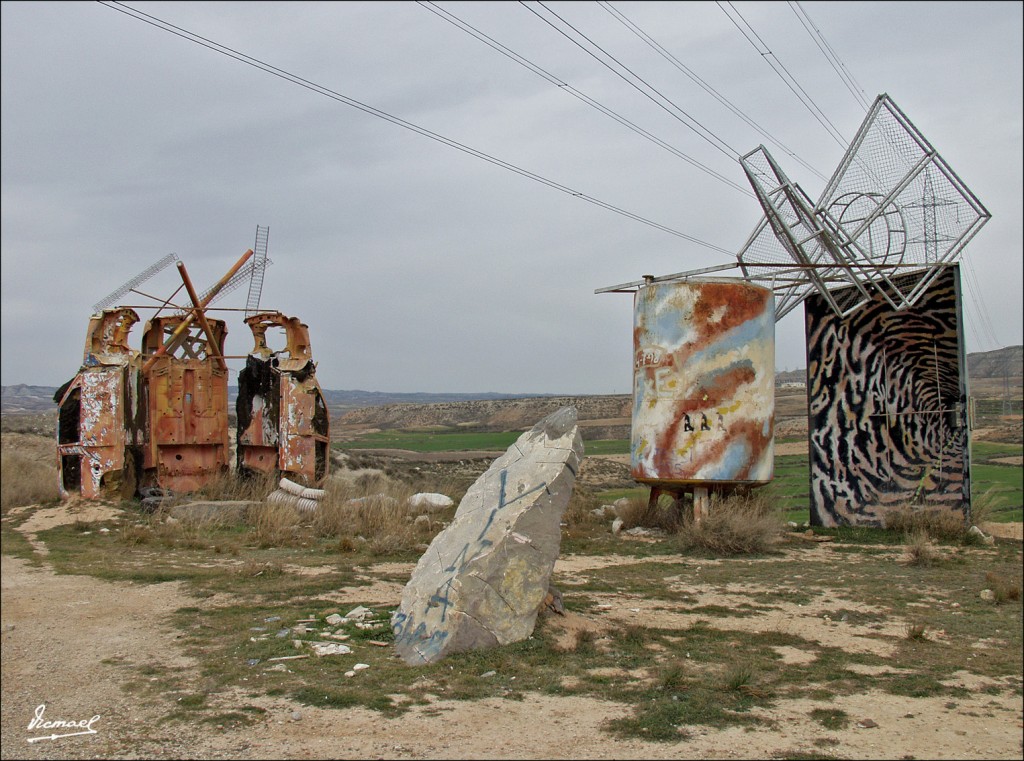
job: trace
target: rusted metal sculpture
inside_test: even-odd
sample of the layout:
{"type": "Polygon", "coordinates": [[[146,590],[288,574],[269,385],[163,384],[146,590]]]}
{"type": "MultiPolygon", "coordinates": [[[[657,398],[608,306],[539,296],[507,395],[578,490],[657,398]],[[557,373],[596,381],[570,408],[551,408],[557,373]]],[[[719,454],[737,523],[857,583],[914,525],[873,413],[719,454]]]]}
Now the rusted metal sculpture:
{"type": "Polygon", "coordinates": [[[319,484],[327,475],[329,460],[329,416],[323,394],[315,375],[307,326],[296,318],[274,311],[254,314],[245,320],[253,334],[255,345],[246,359],[246,367],[239,375],[239,393],[236,403],[237,425],[236,467],[240,473],[275,472],[306,485],[319,484]],[[267,332],[272,329],[284,330],[286,344],[276,351],[268,345],[267,332]]]}
{"type": "MultiPolygon", "coordinates": [[[[226,322],[207,316],[208,306],[254,270],[252,249],[245,252],[216,284],[199,296],[183,263],[170,254],[144,273],[146,277],[174,260],[192,306],[176,308],[171,297],[162,301],[144,328],[141,351],[131,349],[128,340],[132,327],[141,319],[132,307],[124,306],[100,310],[90,319],[82,365],[77,375],[54,395],[59,406],[57,446],[62,496],[131,498],[143,486],[175,492],[193,492],[229,470],[228,369],[225,352],[226,322]],[[176,314],[159,314],[168,305],[179,310],[176,314]]],[[[257,341],[240,379],[239,418],[238,467],[247,471],[277,471],[308,486],[326,477],[329,445],[329,417],[310,352],[307,326],[278,312],[260,312],[245,320],[257,341]],[[272,326],[285,330],[287,345],[278,352],[267,346],[266,333],[272,326]]],[[[106,299],[119,299],[143,279],[141,274],[106,299]]],[[[259,269],[265,268],[265,237],[259,269]]]]}
{"type": "Polygon", "coordinates": [[[144,411],[139,408],[139,352],[129,348],[127,339],[132,327],[140,319],[133,309],[122,307],[100,311],[91,318],[87,332],[82,368],[74,378],[59,389],[54,398],[58,404],[57,447],[60,491],[63,497],[76,492],[87,498],[97,498],[105,494],[129,499],[136,492],[142,444],[145,437],[144,411]]]}
{"type": "Polygon", "coordinates": [[[230,460],[228,417],[228,374],[220,349],[227,332],[224,321],[204,317],[206,329],[191,327],[179,332],[184,321],[180,315],[155,318],[147,323],[143,338],[143,353],[149,357],[143,366],[142,379],[146,392],[148,435],[144,449],[142,486],[155,486],[175,492],[193,492],[228,469],[230,460]],[[178,347],[174,352],[157,353],[170,336],[176,336],[178,347]]]}

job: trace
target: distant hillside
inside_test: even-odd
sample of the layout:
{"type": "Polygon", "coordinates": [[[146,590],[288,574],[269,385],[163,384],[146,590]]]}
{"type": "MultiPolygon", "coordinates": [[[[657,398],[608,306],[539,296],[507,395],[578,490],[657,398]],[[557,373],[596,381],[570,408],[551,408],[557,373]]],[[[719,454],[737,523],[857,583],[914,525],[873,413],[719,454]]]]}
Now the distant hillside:
{"type": "Polygon", "coordinates": [[[1024,344],[986,352],[971,353],[967,355],[968,374],[970,378],[1019,378],[1024,376],[1024,344]]]}
{"type": "MultiPolygon", "coordinates": [[[[323,393],[332,417],[353,409],[393,404],[424,404],[484,400],[517,399],[548,396],[540,394],[505,394],[494,392],[466,393],[378,392],[358,390],[338,390],[324,389],[323,393]]],[[[19,384],[10,386],[3,386],[0,407],[4,414],[51,412],[57,410],[53,399],[58,387],[19,384]]],[[[229,404],[232,412],[237,394],[237,386],[229,386],[229,404]]]]}
{"type": "Polygon", "coordinates": [[[452,428],[468,428],[497,431],[521,430],[529,427],[547,415],[565,406],[575,406],[584,438],[620,438],[628,435],[631,412],[631,397],[627,395],[590,395],[586,396],[536,397],[496,400],[476,400],[426,404],[392,404],[354,410],[332,419],[332,436],[337,438],[369,428],[388,429],[407,429],[439,427],[452,428]]]}
{"type": "MultiPolygon", "coordinates": [[[[539,400],[545,403],[533,409],[556,409],[560,399],[595,400],[613,397],[561,397],[549,394],[455,393],[401,393],[324,389],[325,398],[333,418],[350,412],[370,407],[384,407],[392,405],[441,405],[462,402],[493,402],[501,400],[539,400]]],[[[1024,373],[1024,344],[992,351],[967,354],[969,379],[986,379],[1020,378],[1024,373]]],[[[0,387],[0,410],[3,414],[40,413],[54,412],[56,408],[53,398],[57,387],[18,384],[0,387]]],[[[777,373],[776,383],[803,382],[806,378],[806,370],[799,369],[777,373]]],[[[238,388],[228,387],[232,411],[238,388]]],[[[595,411],[595,418],[616,416],[599,414],[595,411]]],[[[483,417],[476,412],[465,412],[470,416],[483,417]]],[[[595,402],[583,402],[589,409],[595,402]]],[[[469,423],[460,419],[452,424],[469,423]]]]}

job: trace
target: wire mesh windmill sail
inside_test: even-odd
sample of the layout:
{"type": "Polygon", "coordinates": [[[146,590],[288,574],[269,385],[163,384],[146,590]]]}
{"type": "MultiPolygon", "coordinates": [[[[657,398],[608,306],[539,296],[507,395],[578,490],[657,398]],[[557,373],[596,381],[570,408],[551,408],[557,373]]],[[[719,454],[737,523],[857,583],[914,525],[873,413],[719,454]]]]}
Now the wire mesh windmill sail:
{"type": "MultiPolygon", "coordinates": [[[[246,307],[246,318],[258,310],[265,268],[273,263],[267,256],[267,244],[270,228],[257,226],[256,239],[252,257],[210,298],[217,286],[212,286],[199,295],[200,300],[210,305],[218,301],[229,293],[235,291],[245,283],[249,284],[248,297],[246,307]]],[[[181,313],[192,311],[186,307],[181,313]]]]}
{"type": "Polygon", "coordinates": [[[249,289],[245,314],[247,318],[258,312],[266,266],[269,262],[267,255],[269,232],[269,227],[262,227],[257,225],[252,268],[249,284],[249,289]]]}
{"type": "Polygon", "coordinates": [[[737,256],[745,276],[753,280],[769,281],[780,294],[775,318],[779,319],[813,292],[819,292],[836,312],[845,316],[879,292],[898,311],[912,306],[945,264],[953,261],[991,215],[891,99],[880,94],[814,208],[809,208],[805,194],[787,179],[762,146],[740,160],[766,214],[737,256]],[[909,280],[900,274],[914,269],[920,276],[909,280]]]}
{"type": "Polygon", "coordinates": [[[98,312],[114,304],[128,293],[134,290],[178,259],[176,253],[170,253],[163,257],[146,269],[124,284],[100,301],[93,305],[93,313],[98,312]]]}

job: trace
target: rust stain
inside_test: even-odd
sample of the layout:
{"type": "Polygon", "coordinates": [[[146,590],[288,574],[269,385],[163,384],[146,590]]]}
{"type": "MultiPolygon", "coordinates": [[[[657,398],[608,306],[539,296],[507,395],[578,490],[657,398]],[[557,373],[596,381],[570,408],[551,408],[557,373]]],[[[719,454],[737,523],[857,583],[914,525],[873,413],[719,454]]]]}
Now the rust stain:
{"type": "Polygon", "coordinates": [[[246,367],[239,376],[239,393],[236,408],[238,422],[237,445],[237,466],[240,471],[278,472],[288,478],[307,485],[319,484],[326,477],[329,465],[329,416],[322,391],[316,378],[307,326],[298,319],[275,311],[256,314],[244,320],[254,336],[254,346],[247,358],[246,367]],[[271,349],[266,334],[273,328],[284,330],[285,346],[278,350],[271,349]]]}

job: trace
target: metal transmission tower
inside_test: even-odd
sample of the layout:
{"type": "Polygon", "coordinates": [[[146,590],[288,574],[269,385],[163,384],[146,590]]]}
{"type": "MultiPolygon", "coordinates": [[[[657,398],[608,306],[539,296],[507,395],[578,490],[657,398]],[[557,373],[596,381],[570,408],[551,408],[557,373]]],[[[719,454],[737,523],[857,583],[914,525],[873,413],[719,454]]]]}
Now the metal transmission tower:
{"type": "Polygon", "coordinates": [[[136,288],[178,259],[176,253],[170,253],[165,256],[140,273],[93,306],[94,314],[116,303],[120,298],[136,288]]]}
{"type": "Polygon", "coordinates": [[[838,315],[848,315],[878,292],[897,312],[911,307],[946,264],[953,262],[991,215],[919,131],[887,95],[879,95],[816,205],[783,173],[763,145],[739,159],[765,214],[737,257],[745,278],[769,284],[777,293],[776,319],[780,319],[812,293],[818,292],[838,315]],[[910,285],[895,277],[908,268],[924,273],[910,285]]]}
{"type": "Polygon", "coordinates": [[[269,233],[269,227],[257,225],[248,296],[246,304],[245,316],[249,317],[258,312],[266,266],[270,263],[267,257],[267,253],[269,233]]]}

